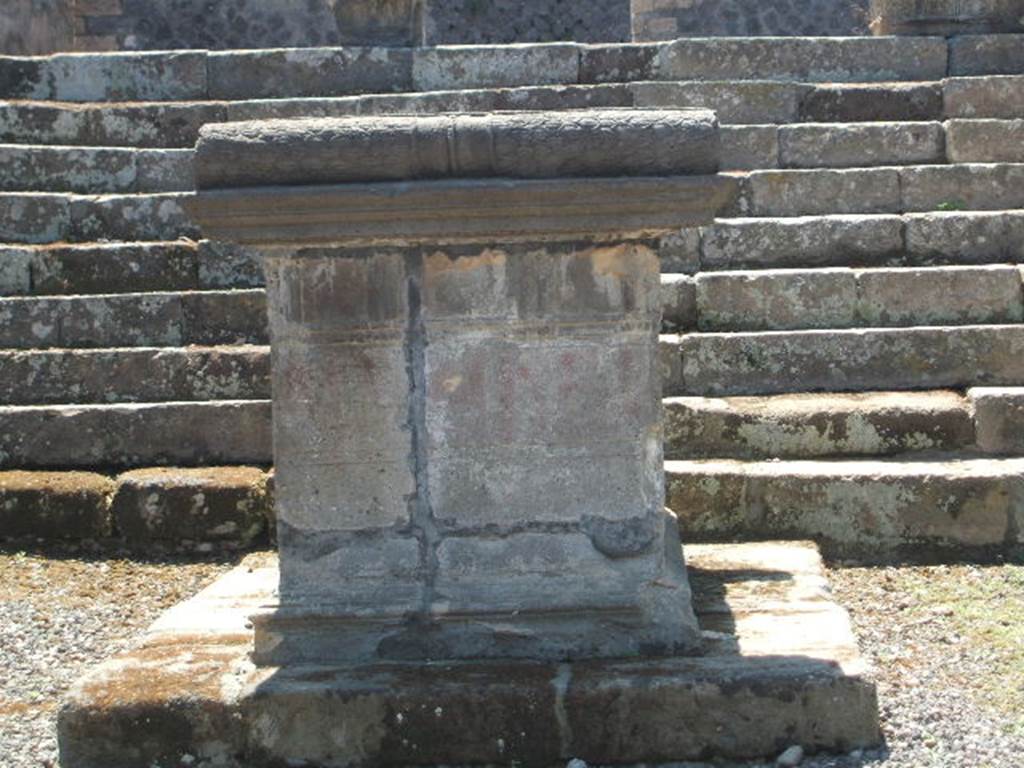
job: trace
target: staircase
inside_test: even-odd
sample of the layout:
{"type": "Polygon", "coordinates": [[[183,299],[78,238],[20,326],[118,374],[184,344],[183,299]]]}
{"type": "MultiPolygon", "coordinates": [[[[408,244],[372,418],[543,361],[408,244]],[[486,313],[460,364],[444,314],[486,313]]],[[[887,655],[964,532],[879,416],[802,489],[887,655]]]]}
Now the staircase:
{"type": "Polygon", "coordinates": [[[586,107],[706,106],[716,110],[723,125],[724,168],[740,180],[741,196],[713,227],[681,232],[662,243],[667,481],[687,541],[814,536],[832,551],[880,553],[951,547],[993,550],[1024,543],[1024,78],[1024,35],[941,38],[701,38],[658,44],[563,44],[411,49],[332,49],[63,55],[0,61],[0,202],[0,536],[119,537],[143,547],[247,546],[264,531],[271,512],[268,354],[260,271],[245,251],[203,240],[182,206],[193,187],[190,149],[203,123],[279,117],[586,107]]]}

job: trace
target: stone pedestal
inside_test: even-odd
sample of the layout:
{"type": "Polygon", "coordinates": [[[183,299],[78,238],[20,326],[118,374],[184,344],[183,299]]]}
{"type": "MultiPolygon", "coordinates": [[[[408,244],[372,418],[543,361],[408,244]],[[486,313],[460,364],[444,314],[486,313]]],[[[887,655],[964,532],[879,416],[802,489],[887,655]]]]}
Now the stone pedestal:
{"type": "Polygon", "coordinates": [[[731,192],[731,183],[717,177],[717,125],[708,111],[604,111],[312,121],[218,126],[205,128],[196,152],[201,191],[196,209],[207,235],[254,246],[264,255],[271,320],[277,517],[281,557],[279,602],[254,616],[257,660],[262,664],[499,658],[563,659],[681,654],[697,650],[698,636],[674,515],[664,510],[660,367],[658,362],[659,262],[652,238],[682,225],[706,223],[731,192]]]}

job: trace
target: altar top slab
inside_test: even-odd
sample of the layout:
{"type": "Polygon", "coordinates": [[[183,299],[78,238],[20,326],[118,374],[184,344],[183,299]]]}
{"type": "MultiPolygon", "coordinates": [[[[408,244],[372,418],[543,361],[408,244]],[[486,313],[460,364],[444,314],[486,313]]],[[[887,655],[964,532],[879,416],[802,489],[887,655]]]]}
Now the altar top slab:
{"type": "Polygon", "coordinates": [[[295,119],[213,124],[202,128],[196,150],[197,183],[200,190],[262,186],[358,183],[439,179],[490,178],[539,179],[592,177],[687,176],[717,173],[720,153],[717,117],[705,109],[599,109],[581,110],[295,119]]]}

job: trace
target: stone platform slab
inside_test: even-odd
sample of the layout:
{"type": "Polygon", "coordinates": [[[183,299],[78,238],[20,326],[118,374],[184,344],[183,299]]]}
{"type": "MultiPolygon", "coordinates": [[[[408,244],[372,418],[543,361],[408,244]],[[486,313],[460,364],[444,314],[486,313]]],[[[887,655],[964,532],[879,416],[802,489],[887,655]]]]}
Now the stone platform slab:
{"type": "Polygon", "coordinates": [[[352,668],[303,666],[256,669],[248,658],[253,641],[249,614],[272,599],[277,579],[277,557],[256,554],[198,595],[172,609],[154,624],[138,647],[102,665],[77,684],[59,715],[62,768],[127,768],[185,764],[255,768],[286,765],[331,766],[454,764],[555,765],[574,757],[601,764],[655,763],[712,758],[749,759],[775,754],[794,742],[811,751],[859,749],[880,743],[876,690],[857,648],[846,612],[831,599],[818,552],[812,544],[784,542],[686,547],[704,646],[703,657],[620,661],[391,664],[352,668]]]}

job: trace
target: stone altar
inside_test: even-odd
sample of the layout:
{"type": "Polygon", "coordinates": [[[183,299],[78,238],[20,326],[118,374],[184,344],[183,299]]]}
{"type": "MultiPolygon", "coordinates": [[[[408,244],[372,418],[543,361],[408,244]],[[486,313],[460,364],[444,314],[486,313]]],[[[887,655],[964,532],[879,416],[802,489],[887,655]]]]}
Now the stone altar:
{"type": "Polygon", "coordinates": [[[207,234],[257,248],[264,258],[271,318],[277,518],[281,565],[280,602],[254,617],[257,661],[265,664],[505,657],[561,660],[597,656],[673,655],[695,651],[699,641],[674,516],[664,509],[661,413],[659,261],[651,238],[682,225],[705,223],[730,195],[730,182],[717,176],[718,125],[709,111],[597,111],[377,118],[229,124],[204,128],[197,149],[200,219],[207,234]]]}
{"type": "Polygon", "coordinates": [[[597,111],[256,123],[206,127],[198,151],[199,194],[193,208],[209,235],[257,247],[267,262],[271,308],[280,557],[258,554],[161,618],[136,648],[92,670],[74,687],[58,718],[63,768],[146,768],[187,764],[247,768],[436,765],[556,765],[576,756],[596,764],[763,757],[795,742],[809,751],[869,747],[879,742],[877,699],[843,610],[831,601],[813,544],[696,546],[693,600],[673,517],[662,508],[657,237],[670,229],[706,222],[734,192],[731,180],[717,176],[717,123],[708,111],[597,111]]]}

